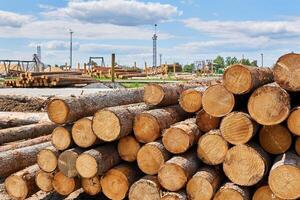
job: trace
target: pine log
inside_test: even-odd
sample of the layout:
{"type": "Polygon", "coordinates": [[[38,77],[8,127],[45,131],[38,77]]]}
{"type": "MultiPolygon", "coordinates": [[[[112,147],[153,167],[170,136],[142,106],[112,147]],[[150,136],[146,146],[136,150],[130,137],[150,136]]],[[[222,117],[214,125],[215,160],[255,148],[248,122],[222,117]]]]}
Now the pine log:
{"type": "Polygon", "coordinates": [[[268,83],[273,82],[273,72],[270,68],[262,67],[258,67],[248,66],[240,64],[236,64],[227,68],[224,73],[223,78],[224,85],[226,88],[228,90],[234,94],[244,94],[248,93],[252,91],[258,87],[268,83]]]}
{"type": "Polygon", "coordinates": [[[161,197],[161,187],[158,181],[158,180],[157,176],[152,176],[148,175],[140,179],[134,183],[132,185],[130,188],[128,198],[129,196],[129,200],[161,200],[160,195],[161,197]]]}
{"type": "Polygon", "coordinates": [[[121,164],[111,169],[104,174],[101,180],[101,185],[103,192],[108,198],[113,199],[123,199],[126,197],[130,187],[141,175],[140,171],[135,167],[128,164],[121,164]]]}
{"type": "Polygon", "coordinates": [[[84,150],[77,147],[65,151],[60,154],[58,158],[58,168],[61,173],[68,177],[72,178],[77,176],[78,174],[78,172],[76,168],[76,162],[79,156],[80,155],[82,154],[84,150]]]}
{"type": "Polygon", "coordinates": [[[164,192],[162,195],[161,200],[186,200],[188,199],[185,191],[183,190],[176,192],[164,192]]]}
{"type": "Polygon", "coordinates": [[[300,121],[300,107],[297,107],[293,109],[292,110],[287,120],[287,125],[290,131],[295,135],[300,136],[300,125],[299,127],[300,121]]]}
{"type": "Polygon", "coordinates": [[[248,109],[249,113],[254,120],[263,125],[273,125],[278,124],[284,121],[288,117],[290,110],[290,99],[289,95],[285,90],[281,88],[276,84],[272,83],[273,84],[268,84],[261,87],[255,90],[251,95],[248,102],[248,109]]]}
{"type": "Polygon", "coordinates": [[[47,142],[51,139],[51,135],[44,135],[46,136],[42,136],[35,138],[27,140],[18,141],[16,142],[12,142],[2,146],[0,146],[0,152],[4,152],[5,151],[17,149],[30,146],[47,142]]]}
{"type": "Polygon", "coordinates": [[[179,122],[173,125],[169,128],[164,131],[162,141],[166,149],[170,152],[174,154],[184,153],[186,151],[195,144],[196,144],[201,134],[196,124],[196,120],[195,118],[191,118],[184,121],[179,122]]]}
{"type": "Polygon", "coordinates": [[[43,143],[18,149],[6,151],[0,153],[0,177],[5,177],[11,174],[27,167],[36,163],[37,157],[38,152],[47,147],[51,146],[51,142],[45,142],[47,143],[43,143]]]}
{"type": "Polygon", "coordinates": [[[280,154],[286,152],[290,147],[292,143],[292,137],[289,131],[285,126],[279,124],[277,125],[267,126],[263,126],[260,131],[259,134],[259,142],[262,148],[267,152],[273,154],[280,154]]]}
{"type": "Polygon", "coordinates": [[[234,145],[243,144],[247,143],[256,133],[258,129],[258,125],[247,113],[241,112],[231,112],[222,119],[220,126],[220,130],[222,135],[225,140],[234,145]]]}
{"type": "Polygon", "coordinates": [[[53,146],[57,149],[61,151],[63,151],[70,148],[73,144],[73,141],[71,133],[72,126],[70,125],[66,126],[60,126],[54,129],[52,133],[51,141],[53,146]]]}
{"type": "Polygon", "coordinates": [[[92,116],[96,111],[102,109],[106,107],[129,104],[134,103],[143,102],[143,89],[123,89],[116,91],[116,90],[98,93],[83,95],[76,97],[71,97],[56,99],[52,100],[48,105],[48,115],[50,120],[58,124],[63,124],[73,122],[84,117],[92,116]]]}
{"type": "Polygon", "coordinates": [[[280,198],[275,196],[275,194],[273,193],[268,185],[264,185],[260,187],[254,192],[252,200],[284,200],[280,198]]]}
{"type": "Polygon", "coordinates": [[[39,189],[45,192],[49,192],[53,190],[53,188],[52,184],[55,172],[45,172],[41,170],[37,172],[35,177],[35,181],[36,185],[40,188],[39,189]]]}
{"type": "Polygon", "coordinates": [[[213,116],[216,117],[222,117],[231,112],[233,109],[235,105],[235,99],[234,95],[230,92],[221,84],[217,84],[207,88],[203,94],[202,99],[202,104],[203,108],[208,114],[213,116]]]}
{"type": "Polygon", "coordinates": [[[81,181],[81,185],[85,193],[89,194],[89,195],[93,196],[100,193],[102,191],[101,187],[100,178],[99,176],[94,176],[96,177],[88,178],[82,178],[81,181]]]}
{"type": "Polygon", "coordinates": [[[158,173],[158,179],[162,187],[170,191],[177,191],[183,188],[191,177],[193,176],[199,167],[200,163],[194,151],[194,149],[191,149],[191,150],[181,155],[175,156],[166,162],[160,169],[158,173]]]}
{"type": "Polygon", "coordinates": [[[4,143],[12,142],[20,140],[38,137],[43,135],[47,135],[52,133],[52,132],[56,126],[56,125],[50,122],[40,122],[42,123],[28,125],[17,127],[9,128],[0,130],[0,145],[4,143]]]}
{"type": "Polygon", "coordinates": [[[65,196],[69,195],[70,194],[74,191],[80,188],[80,183],[79,179],[75,177],[76,178],[71,178],[66,176],[62,173],[61,172],[57,172],[54,176],[52,185],[53,185],[54,190],[59,194],[65,196]]]}
{"type": "Polygon", "coordinates": [[[90,116],[89,118],[85,117],[75,122],[72,128],[72,138],[75,144],[80,147],[85,148],[91,147],[92,146],[98,142],[97,137],[93,131],[92,128],[92,119],[90,116]]]}
{"type": "Polygon", "coordinates": [[[300,64],[300,54],[293,53],[289,53],[282,56],[278,59],[274,67],[274,78],[277,83],[283,88],[289,91],[300,91],[300,70],[299,72],[300,64]]]}
{"type": "Polygon", "coordinates": [[[161,132],[165,129],[170,127],[171,125],[175,123],[183,120],[187,118],[189,115],[181,109],[179,105],[175,105],[160,109],[156,109],[143,112],[135,116],[134,124],[133,128],[135,136],[139,142],[144,143],[146,143],[154,141],[161,136],[161,132]]]}
{"type": "Polygon", "coordinates": [[[193,200],[197,200],[199,199],[204,200],[208,200],[212,199],[216,191],[218,190],[222,180],[222,177],[219,171],[214,168],[210,167],[203,167],[205,168],[200,168],[196,174],[194,174],[187,184],[186,189],[188,197],[188,199],[193,200]]]}
{"type": "Polygon", "coordinates": [[[102,175],[108,170],[121,162],[121,159],[118,153],[116,145],[112,144],[107,144],[103,146],[102,146],[86,151],[80,155],[76,161],[76,169],[81,177],[87,178],[91,178],[97,175],[102,175]]]}
{"type": "Polygon", "coordinates": [[[118,143],[118,152],[120,156],[122,159],[123,160],[128,162],[132,162],[136,161],[138,152],[140,150],[141,146],[139,142],[138,142],[134,136],[128,135],[130,136],[126,136],[120,139],[118,143]]]}
{"type": "Polygon", "coordinates": [[[107,108],[98,111],[94,114],[92,126],[93,130],[97,137],[104,141],[109,142],[114,141],[122,137],[129,135],[132,131],[133,127],[134,116],[150,109],[150,107],[143,104],[133,104],[131,105],[126,105],[107,108]]]}
{"type": "Polygon", "coordinates": [[[269,164],[269,160],[268,156],[260,146],[252,144],[249,145],[247,144],[240,145],[234,146],[228,150],[225,159],[223,163],[223,170],[226,175],[230,180],[236,184],[243,186],[251,186],[259,182],[264,176],[268,171],[269,164]]]}
{"type": "Polygon", "coordinates": [[[33,124],[37,123],[41,121],[49,121],[49,120],[46,113],[41,112],[39,113],[31,113],[25,112],[27,113],[21,112],[0,112],[0,129],[8,128],[12,127],[16,127],[26,125],[33,124]]]}
{"type": "Polygon", "coordinates": [[[300,155],[300,137],[297,137],[295,144],[295,150],[299,157],[300,155]]]}
{"type": "Polygon", "coordinates": [[[142,146],[137,155],[137,162],[138,166],[144,173],[149,175],[153,175],[157,174],[161,166],[169,159],[170,159],[171,155],[166,149],[163,144],[161,140],[156,140],[158,141],[148,143],[143,146],[142,146]]]}
{"type": "Polygon", "coordinates": [[[7,192],[12,199],[18,199],[22,200],[34,193],[38,191],[38,188],[35,183],[35,175],[39,168],[37,165],[33,165],[29,167],[28,167],[9,176],[5,181],[5,188],[7,192]]]}
{"type": "Polygon", "coordinates": [[[211,165],[217,165],[223,163],[229,147],[229,145],[225,139],[222,136],[219,130],[215,129],[217,130],[212,130],[205,134],[200,137],[198,143],[197,152],[198,158],[202,160],[205,163],[211,165]]]}
{"type": "Polygon", "coordinates": [[[214,117],[205,112],[205,110],[203,109],[199,111],[196,116],[196,123],[200,131],[205,132],[207,132],[214,129],[218,129],[220,124],[221,118],[217,117],[214,117]]]}
{"type": "Polygon", "coordinates": [[[37,163],[42,170],[46,172],[52,172],[57,168],[58,162],[58,155],[59,153],[55,147],[51,146],[41,150],[37,155],[37,163]]]}
{"type": "Polygon", "coordinates": [[[284,199],[296,199],[300,198],[300,157],[293,153],[288,152],[277,157],[270,171],[269,177],[268,180],[269,185],[273,193],[277,196],[284,199]]]}
{"type": "Polygon", "coordinates": [[[230,182],[227,182],[219,189],[215,195],[213,200],[249,200],[251,199],[249,189],[246,187],[242,187],[230,182]]]}
{"type": "Polygon", "coordinates": [[[191,88],[186,90],[182,92],[179,99],[179,103],[182,109],[187,112],[192,113],[196,112],[200,110],[202,106],[202,97],[203,93],[207,87],[198,87],[196,88],[191,88]]]}

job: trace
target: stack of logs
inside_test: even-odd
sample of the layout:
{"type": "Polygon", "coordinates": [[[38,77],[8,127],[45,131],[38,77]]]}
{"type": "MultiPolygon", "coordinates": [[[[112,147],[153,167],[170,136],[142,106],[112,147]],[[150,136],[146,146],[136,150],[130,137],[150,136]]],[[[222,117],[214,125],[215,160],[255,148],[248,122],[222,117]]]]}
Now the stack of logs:
{"type": "Polygon", "coordinates": [[[229,67],[225,72],[222,83],[211,85],[198,84],[166,85],[151,84],[146,86],[143,92],[136,94],[118,92],[103,97],[63,99],[55,99],[48,104],[48,117],[59,126],[52,131],[52,145],[40,151],[37,156],[37,164],[9,176],[5,181],[6,190],[13,198],[24,199],[39,189],[48,192],[55,191],[65,197],[81,187],[88,195],[104,194],[108,199],[151,200],[187,199],[198,200],[232,200],[239,199],[243,200],[300,199],[300,126],[300,109],[297,105],[300,88],[300,53],[281,56],[273,69],[234,65],[229,67]],[[144,103],[138,103],[142,93],[144,103]]]}
{"type": "MultiPolygon", "coordinates": [[[[146,73],[142,73],[142,71],[138,68],[132,68],[124,69],[126,68],[115,67],[115,77],[121,79],[125,79],[135,77],[146,77],[146,73]]],[[[111,67],[94,67],[90,70],[86,70],[86,66],[84,72],[89,75],[93,77],[100,78],[111,78],[112,74],[111,69],[111,67]]]]}
{"type": "Polygon", "coordinates": [[[6,87],[56,87],[67,86],[72,86],[76,84],[87,84],[96,82],[95,80],[88,76],[84,76],[81,72],[71,71],[66,71],[62,72],[31,72],[21,73],[17,79],[15,80],[6,80],[4,84],[5,84],[6,87]]]}

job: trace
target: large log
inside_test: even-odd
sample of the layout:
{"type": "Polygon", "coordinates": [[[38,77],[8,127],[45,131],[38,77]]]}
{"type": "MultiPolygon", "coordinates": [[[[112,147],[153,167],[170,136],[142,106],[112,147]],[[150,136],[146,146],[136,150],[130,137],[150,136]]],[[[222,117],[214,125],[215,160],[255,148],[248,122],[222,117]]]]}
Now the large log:
{"type": "Polygon", "coordinates": [[[264,151],[264,150],[257,145],[252,144],[250,145],[246,144],[240,145],[234,146],[228,150],[225,159],[223,163],[223,170],[225,174],[230,180],[236,184],[243,186],[251,186],[259,182],[264,176],[268,172],[269,160],[268,155],[264,151]]]}
{"type": "Polygon", "coordinates": [[[188,199],[185,191],[183,190],[181,190],[177,192],[163,192],[161,199],[162,200],[186,200],[188,199]]]}
{"type": "Polygon", "coordinates": [[[42,136],[35,138],[27,140],[14,142],[6,144],[7,145],[0,146],[0,152],[4,152],[5,151],[17,149],[34,145],[39,144],[46,142],[47,142],[51,139],[51,135],[44,135],[46,136],[42,136]]]}
{"type": "Polygon", "coordinates": [[[52,184],[55,172],[45,172],[41,170],[42,171],[38,171],[35,176],[35,182],[36,184],[40,189],[41,190],[45,192],[49,192],[53,190],[53,186],[52,184]]]}
{"type": "Polygon", "coordinates": [[[73,122],[84,117],[92,116],[96,111],[104,108],[113,106],[122,105],[141,102],[143,101],[143,89],[124,89],[116,91],[116,90],[86,95],[75,97],[71,97],[56,99],[52,100],[48,105],[48,115],[50,120],[58,124],[63,124],[73,122]]]}
{"type": "Polygon", "coordinates": [[[199,167],[200,163],[193,148],[191,150],[181,155],[176,156],[167,161],[160,169],[158,173],[158,179],[161,186],[170,191],[177,191],[183,188],[188,181],[197,170],[199,167]]]}
{"type": "Polygon", "coordinates": [[[162,141],[166,149],[170,152],[174,154],[184,153],[186,151],[195,144],[196,144],[201,134],[196,124],[196,120],[195,118],[191,118],[184,121],[179,122],[173,125],[169,128],[164,131],[162,141]]]}
{"type": "Polygon", "coordinates": [[[47,143],[43,143],[31,146],[13,150],[6,151],[0,153],[0,177],[5,177],[11,174],[27,167],[36,163],[37,156],[38,152],[47,147],[51,146],[51,142],[45,142],[47,143]]]}
{"type": "Polygon", "coordinates": [[[273,84],[268,84],[258,88],[251,95],[248,102],[248,109],[249,113],[254,120],[263,125],[273,125],[278,124],[284,121],[288,117],[290,110],[290,99],[289,95],[285,90],[281,88],[276,84],[272,83],[273,84]]]}
{"type": "Polygon", "coordinates": [[[202,99],[202,104],[203,108],[208,114],[213,116],[216,117],[222,117],[231,112],[233,109],[235,105],[235,99],[234,95],[230,92],[221,84],[217,84],[207,88],[203,94],[202,99]]]}
{"type": "Polygon", "coordinates": [[[128,162],[132,162],[136,161],[138,152],[140,150],[141,146],[139,142],[137,141],[135,137],[130,135],[131,136],[126,136],[120,139],[118,143],[118,152],[120,156],[122,159],[123,160],[128,162]]]}
{"type": "Polygon", "coordinates": [[[161,200],[161,187],[158,181],[157,176],[152,176],[148,175],[140,179],[131,185],[128,196],[129,198],[129,200],[161,200]]]}
{"type": "Polygon", "coordinates": [[[200,168],[196,174],[194,174],[187,184],[186,189],[188,196],[189,200],[196,200],[200,199],[203,200],[208,200],[212,199],[216,191],[218,190],[222,180],[222,177],[219,171],[211,167],[203,167],[205,168],[200,168]]]}
{"type": "Polygon", "coordinates": [[[192,113],[196,112],[200,110],[202,106],[202,97],[203,93],[207,87],[198,87],[196,88],[191,88],[186,90],[182,92],[179,99],[179,103],[183,110],[187,112],[192,113]]]}
{"type": "Polygon", "coordinates": [[[102,146],[83,152],[77,159],[75,165],[76,165],[76,169],[81,177],[87,178],[91,178],[97,175],[102,175],[108,170],[121,162],[121,159],[118,153],[117,148],[115,144],[107,144],[103,146],[102,146]]]}
{"type": "Polygon", "coordinates": [[[289,131],[285,126],[279,124],[277,125],[267,126],[263,126],[260,131],[259,134],[259,142],[262,148],[267,152],[273,154],[280,154],[286,152],[290,147],[292,143],[292,137],[289,131]]]}
{"type": "Polygon", "coordinates": [[[57,158],[59,153],[55,147],[51,146],[41,150],[37,155],[37,163],[42,170],[46,172],[52,172],[56,169],[58,164],[58,160],[57,158]]]}
{"type": "Polygon", "coordinates": [[[293,108],[287,120],[287,125],[290,131],[295,135],[300,136],[300,129],[299,125],[300,121],[300,107],[295,107],[297,108],[293,108]]]}
{"type": "Polygon", "coordinates": [[[200,131],[205,132],[207,132],[214,129],[218,129],[220,124],[221,118],[217,117],[214,117],[205,112],[205,110],[203,109],[199,111],[196,116],[196,123],[200,131]]]}
{"type": "Polygon", "coordinates": [[[101,180],[101,184],[103,192],[108,198],[113,199],[123,199],[126,197],[130,187],[141,175],[140,171],[135,167],[128,164],[121,164],[111,169],[105,173],[101,180]]]}
{"type": "Polygon", "coordinates": [[[101,187],[100,178],[99,176],[94,176],[96,177],[88,178],[82,178],[81,181],[81,185],[85,193],[89,194],[89,195],[93,196],[100,193],[102,191],[101,187]]]}
{"type": "Polygon", "coordinates": [[[51,134],[54,129],[56,126],[56,125],[50,122],[42,122],[40,123],[34,124],[17,127],[9,128],[0,130],[0,145],[4,143],[6,143],[20,140],[32,138],[39,137],[39,136],[51,134]]]}
{"type": "Polygon", "coordinates": [[[54,175],[53,182],[52,184],[54,189],[57,193],[61,195],[66,196],[70,194],[74,191],[80,188],[80,182],[78,178],[77,177],[73,178],[68,177],[63,174],[64,173],[59,172],[54,175]]]}
{"type": "Polygon", "coordinates": [[[0,112],[0,129],[8,128],[12,127],[16,127],[26,125],[33,124],[37,123],[41,121],[49,121],[49,120],[46,113],[42,112],[38,113],[18,112],[0,112]]]}
{"type": "Polygon", "coordinates": [[[203,135],[199,138],[197,149],[197,154],[199,159],[200,159],[205,163],[209,165],[217,165],[223,163],[229,147],[229,145],[225,139],[222,136],[219,130],[212,130],[207,133],[203,135]]]}
{"type": "Polygon", "coordinates": [[[144,173],[149,175],[153,175],[157,174],[161,166],[169,159],[170,159],[171,155],[166,149],[163,144],[161,140],[156,140],[158,141],[148,143],[143,146],[142,146],[137,155],[137,162],[138,166],[144,173]]]}
{"type": "Polygon", "coordinates": [[[154,141],[161,136],[161,132],[165,129],[170,127],[171,125],[175,123],[183,120],[187,118],[188,114],[181,109],[179,105],[174,105],[176,106],[171,106],[164,108],[151,110],[143,112],[135,116],[134,124],[133,128],[135,136],[139,142],[146,143],[154,141]]]}
{"type": "Polygon", "coordinates": [[[134,104],[130,105],[126,105],[107,108],[98,111],[94,114],[92,126],[94,133],[102,140],[108,142],[116,140],[120,138],[128,135],[132,133],[134,117],[142,112],[150,109],[150,107],[143,104],[134,104]]]}
{"type": "Polygon", "coordinates": [[[277,196],[284,199],[296,199],[300,198],[300,157],[295,154],[288,152],[277,157],[270,171],[270,172],[268,180],[269,185],[273,193],[277,196]]]}
{"type": "Polygon", "coordinates": [[[61,173],[68,177],[72,178],[77,176],[78,174],[76,167],[76,162],[79,156],[83,151],[84,150],[77,147],[65,151],[60,154],[58,158],[58,169],[59,169],[61,173]]]}
{"type": "Polygon", "coordinates": [[[220,126],[220,130],[222,135],[225,140],[234,145],[243,144],[247,143],[256,133],[258,129],[258,125],[247,113],[241,112],[231,112],[222,119],[220,126]]]}
{"type": "Polygon", "coordinates": [[[262,67],[258,67],[248,66],[240,64],[236,64],[227,68],[224,73],[223,77],[223,81],[225,88],[234,94],[244,94],[248,93],[252,91],[258,87],[268,83],[273,82],[273,72],[270,68],[262,67]]]}
{"type": "Polygon", "coordinates": [[[214,198],[214,200],[249,200],[251,199],[249,189],[246,187],[242,187],[230,182],[227,182],[221,187],[215,195],[214,198]]]}
{"type": "Polygon", "coordinates": [[[254,192],[252,200],[284,200],[280,198],[275,196],[275,194],[273,193],[268,185],[264,185],[260,187],[254,192]]]}
{"type": "Polygon", "coordinates": [[[85,148],[91,147],[92,146],[98,142],[97,137],[93,131],[92,128],[92,121],[90,117],[89,118],[85,117],[75,122],[72,128],[72,138],[75,144],[80,147],[85,148]]]}
{"type": "Polygon", "coordinates": [[[9,176],[5,181],[5,189],[12,199],[17,199],[22,200],[34,193],[38,191],[38,188],[35,183],[35,175],[39,168],[36,164],[26,168],[9,176]]]}
{"type": "Polygon", "coordinates": [[[73,145],[73,141],[71,133],[72,126],[60,126],[56,128],[55,128],[52,133],[51,141],[53,146],[57,149],[61,151],[63,151],[69,148],[73,145]]]}
{"type": "Polygon", "coordinates": [[[300,91],[300,80],[299,82],[300,72],[299,70],[300,66],[300,54],[293,53],[289,53],[282,56],[278,59],[274,67],[274,78],[275,80],[280,86],[289,91],[300,91]]]}

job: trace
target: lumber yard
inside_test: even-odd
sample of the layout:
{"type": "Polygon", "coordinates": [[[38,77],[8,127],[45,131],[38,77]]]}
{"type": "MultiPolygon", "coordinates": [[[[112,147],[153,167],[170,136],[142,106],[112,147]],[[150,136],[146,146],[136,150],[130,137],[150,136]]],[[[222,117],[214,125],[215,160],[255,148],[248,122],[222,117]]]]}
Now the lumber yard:
{"type": "Polygon", "coordinates": [[[51,98],[47,103],[46,113],[14,113],[0,116],[0,177],[2,178],[0,199],[76,199],[78,195],[86,195],[85,199],[173,200],[257,200],[286,199],[295,200],[300,198],[300,109],[299,105],[300,79],[300,54],[291,53],[280,56],[273,68],[248,66],[241,64],[230,65],[225,71],[221,79],[160,84],[152,83],[137,89],[123,89],[73,96],[51,98]]]}

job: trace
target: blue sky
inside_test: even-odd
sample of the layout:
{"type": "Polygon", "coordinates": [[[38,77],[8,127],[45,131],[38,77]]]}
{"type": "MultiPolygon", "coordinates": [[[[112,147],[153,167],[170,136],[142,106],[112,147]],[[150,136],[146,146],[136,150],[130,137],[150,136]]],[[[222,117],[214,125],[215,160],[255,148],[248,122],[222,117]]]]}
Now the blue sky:
{"type": "Polygon", "coordinates": [[[106,63],[110,64],[110,54],[115,51],[117,58],[117,62],[122,64],[131,65],[136,61],[139,66],[143,66],[145,61],[152,66],[152,44],[153,24],[158,23],[158,53],[163,55],[161,61],[170,63],[177,62],[184,64],[193,62],[197,60],[212,59],[218,55],[227,56],[245,57],[260,60],[260,54],[264,53],[266,65],[271,66],[281,54],[293,51],[298,53],[300,49],[300,1],[268,0],[180,0],[176,1],[164,0],[159,1],[125,0],[40,0],[0,0],[0,59],[31,59],[36,50],[36,45],[42,45],[42,61],[47,64],[63,64],[69,61],[69,28],[74,31],[74,63],[82,63],[87,62],[89,56],[104,56],[106,63]]]}

